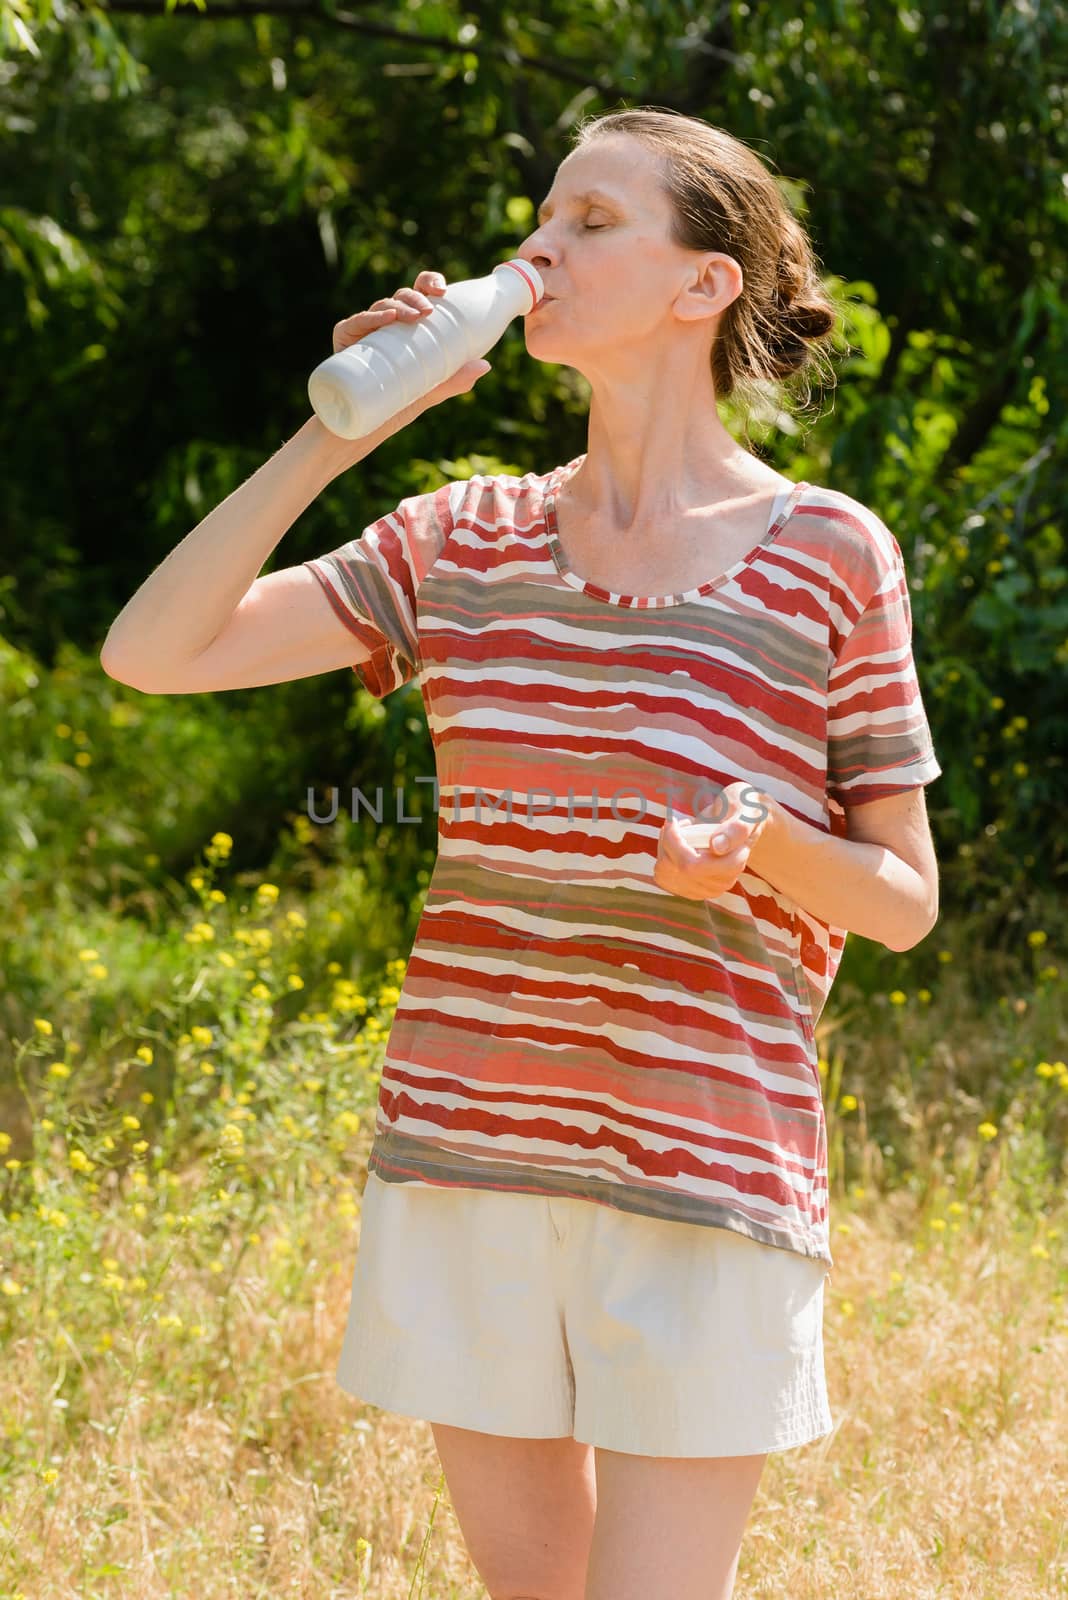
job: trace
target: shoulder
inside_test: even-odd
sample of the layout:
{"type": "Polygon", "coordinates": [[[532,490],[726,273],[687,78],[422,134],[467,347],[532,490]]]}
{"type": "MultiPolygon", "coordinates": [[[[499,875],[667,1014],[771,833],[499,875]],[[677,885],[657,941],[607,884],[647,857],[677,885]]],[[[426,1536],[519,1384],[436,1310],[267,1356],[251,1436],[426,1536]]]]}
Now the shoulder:
{"type": "Polygon", "coordinates": [[[825,564],[831,587],[844,587],[862,608],[881,587],[896,580],[903,568],[902,552],[897,539],[886,523],[872,508],[845,492],[819,485],[807,484],[798,504],[796,522],[799,534],[825,564]]]}
{"type": "Polygon", "coordinates": [[[551,479],[559,468],[545,472],[529,471],[521,475],[510,471],[479,472],[453,486],[458,492],[458,500],[455,506],[457,520],[463,519],[467,526],[479,528],[484,535],[510,527],[528,525],[532,517],[538,514],[551,479]]]}

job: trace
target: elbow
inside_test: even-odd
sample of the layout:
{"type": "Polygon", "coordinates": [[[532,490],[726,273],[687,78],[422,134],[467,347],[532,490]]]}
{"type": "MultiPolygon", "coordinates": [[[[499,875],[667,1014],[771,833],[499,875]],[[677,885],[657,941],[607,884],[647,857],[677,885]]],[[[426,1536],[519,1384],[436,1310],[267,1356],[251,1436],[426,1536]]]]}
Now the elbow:
{"type": "Polygon", "coordinates": [[[129,673],[113,650],[109,650],[106,642],[100,654],[100,665],[105,674],[115,681],[136,688],[129,673]]]}
{"type": "Polygon", "coordinates": [[[937,925],[939,918],[939,887],[937,871],[933,870],[923,879],[925,892],[920,903],[913,908],[912,927],[908,930],[904,941],[890,946],[897,951],[903,952],[913,948],[925,940],[937,925]]]}
{"type": "Polygon", "coordinates": [[[936,908],[933,916],[929,916],[905,938],[888,945],[889,948],[899,953],[907,951],[922,943],[934,929],[938,921],[938,912],[936,908]]]}
{"type": "Polygon", "coordinates": [[[106,642],[100,654],[100,664],[105,674],[115,681],[144,693],[155,692],[146,688],[138,673],[125,661],[106,642]]]}

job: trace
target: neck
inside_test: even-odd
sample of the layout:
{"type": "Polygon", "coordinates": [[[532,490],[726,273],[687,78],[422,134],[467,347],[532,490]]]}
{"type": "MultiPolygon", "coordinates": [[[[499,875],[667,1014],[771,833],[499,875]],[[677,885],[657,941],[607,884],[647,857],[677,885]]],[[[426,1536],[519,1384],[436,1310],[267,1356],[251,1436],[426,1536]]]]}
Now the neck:
{"type": "Polygon", "coordinates": [[[662,401],[666,391],[658,387],[656,394],[632,385],[593,388],[588,423],[586,457],[569,482],[570,499],[589,513],[620,529],[679,516],[693,508],[766,492],[773,479],[782,479],[741,446],[719,420],[710,379],[693,398],[677,403],[662,401]]]}

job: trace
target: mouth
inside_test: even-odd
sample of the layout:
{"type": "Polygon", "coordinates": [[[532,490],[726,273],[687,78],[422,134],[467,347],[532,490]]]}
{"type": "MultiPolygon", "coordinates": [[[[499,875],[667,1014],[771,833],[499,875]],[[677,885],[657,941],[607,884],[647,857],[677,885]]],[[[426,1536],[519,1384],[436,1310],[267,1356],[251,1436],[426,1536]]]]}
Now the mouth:
{"type": "Polygon", "coordinates": [[[549,295],[544,295],[533,308],[529,314],[532,315],[547,303],[552,303],[556,298],[549,295]]]}

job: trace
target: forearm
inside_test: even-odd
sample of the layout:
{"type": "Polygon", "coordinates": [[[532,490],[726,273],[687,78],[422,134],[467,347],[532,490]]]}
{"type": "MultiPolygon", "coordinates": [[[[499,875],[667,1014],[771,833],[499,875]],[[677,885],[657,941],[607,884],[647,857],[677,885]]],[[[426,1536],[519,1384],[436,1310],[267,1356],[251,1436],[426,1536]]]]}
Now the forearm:
{"type": "Polygon", "coordinates": [[[761,796],[771,815],[751,851],[747,866],[813,917],[902,952],[919,942],[933,926],[925,881],[913,867],[882,845],[833,836],[794,816],[770,796],[761,796]]]}
{"type": "Polygon", "coordinates": [[[288,529],[333,478],[371,452],[393,429],[387,426],[361,440],[346,441],[334,436],[314,414],[270,459],[205,517],[145,580],[111,624],[100,657],[105,668],[135,675],[141,665],[180,664],[192,660],[212,642],[231,617],[288,529]]]}

